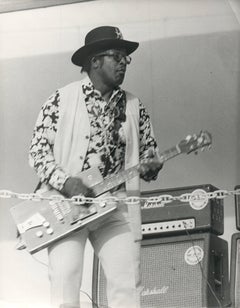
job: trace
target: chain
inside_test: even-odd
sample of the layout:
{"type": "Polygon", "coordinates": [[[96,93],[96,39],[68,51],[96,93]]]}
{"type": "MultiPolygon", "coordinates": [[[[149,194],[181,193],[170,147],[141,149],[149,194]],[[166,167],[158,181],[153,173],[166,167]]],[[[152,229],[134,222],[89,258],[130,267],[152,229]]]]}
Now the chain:
{"type": "Polygon", "coordinates": [[[200,189],[197,189],[190,193],[182,194],[178,196],[173,196],[169,194],[163,194],[158,196],[150,197],[141,197],[133,196],[124,198],[120,198],[112,196],[106,196],[102,198],[97,198],[85,197],[82,195],[74,196],[71,198],[65,198],[61,195],[56,195],[46,196],[42,194],[36,193],[19,193],[13,192],[9,190],[0,190],[0,200],[1,198],[5,199],[14,198],[22,200],[30,200],[36,202],[38,202],[46,200],[53,203],[69,202],[76,205],[82,205],[86,203],[98,203],[100,204],[104,202],[108,203],[112,203],[120,201],[127,203],[125,204],[133,205],[142,202],[144,208],[153,207],[162,207],[169,203],[174,201],[187,202],[205,202],[211,199],[223,199],[229,196],[236,196],[240,195],[240,189],[232,190],[225,190],[221,189],[213,192],[206,192],[200,189]]]}

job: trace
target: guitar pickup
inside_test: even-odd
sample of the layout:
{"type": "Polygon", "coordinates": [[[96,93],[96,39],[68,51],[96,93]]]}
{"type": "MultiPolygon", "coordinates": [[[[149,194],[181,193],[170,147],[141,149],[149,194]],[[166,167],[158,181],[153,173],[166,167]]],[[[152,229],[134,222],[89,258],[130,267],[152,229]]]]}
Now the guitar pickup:
{"type": "Polygon", "coordinates": [[[80,213],[78,217],[71,222],[71,225],[76,224],[74,223],[80,222],[85,219],[97,213],[97,211],[96,207],[92,206],[88,209],[88,212],[86,213],[80,213]]]}

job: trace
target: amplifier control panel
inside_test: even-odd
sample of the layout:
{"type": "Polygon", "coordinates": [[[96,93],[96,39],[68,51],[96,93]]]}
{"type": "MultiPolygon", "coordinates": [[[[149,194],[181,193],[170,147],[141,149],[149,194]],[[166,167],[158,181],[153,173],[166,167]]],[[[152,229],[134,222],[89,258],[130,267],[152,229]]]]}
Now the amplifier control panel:
{"type": "Polygon", "coordinates": [[[169,232],[177,231],[194,229],[195,227],[195,219],[182,219],[178,220],[161,222],[156,222],[152,223],[142,224],[142,233],[143,235],[164,233],[169,232]]]}

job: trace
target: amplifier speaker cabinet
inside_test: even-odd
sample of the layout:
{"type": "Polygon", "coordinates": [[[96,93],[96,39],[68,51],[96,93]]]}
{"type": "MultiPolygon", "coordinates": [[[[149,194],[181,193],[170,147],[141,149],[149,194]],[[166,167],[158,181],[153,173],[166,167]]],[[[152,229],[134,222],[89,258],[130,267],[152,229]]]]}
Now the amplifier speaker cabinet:
{"type": "MultiPolygon", "coordinates": [[[[237,230],[240,230],[240,195],[235,195],[235,206],[236,222],[236,226],[237,230]]],[[[240,189],[240,185],[236,185],[238,186],[235,186],[235,190],[240,189]]]]}
{"type": "MultiPolygon", "coordinates": [[[[173,236],[161,238],[144,239],[141,243],[141,277],[142,281],[141,298],[141,308],[190,307],[223,307],[229,305],[229,284],[228,261],[228,243],[224,240],[211,233],[195,233],[197,234],[173,236]]],[[[95,256],[93,270],[93,299],[99,307],[108,307],[106,295],[106,279],[101,266],[97,257],[95,256]]]]}
{"type": "Polygon", "coordinates": [[[142,231],[143,237],[167,236],[173,234],[173,235],[180,234],[187,234],[186,230],[191,233],[198,232],[210,232],[218,235],[222,235],[224,231],[224,214],[223,199],[212,198],[210,199],[206,198],[208,193],[217,190],[217,188],[210,184],[205,184],[201,185],[175,188],[171,188],[163,190],[146,191],[141,193],[141,197],[146,198],[152,198],[151,203],[147,200],[143,201],[141,214],[142,216],[142,231]],[[159,201],[159,196],[170,195],[174,197],[190,193],[195,194],[197,199],[198,194],[202,199],[190,202],[186,201],[173,200],[173,201],[162,206],[159,202],[154,202],[154,198],[159,201]]]}
{"type": "Polygon", "coordinates": [[[231,242],[231,251],[230,272],[230,292],[232,304],[231,308],[232,307],[240,307],[240,233],[236,233],[232,235],[231,242]]]}

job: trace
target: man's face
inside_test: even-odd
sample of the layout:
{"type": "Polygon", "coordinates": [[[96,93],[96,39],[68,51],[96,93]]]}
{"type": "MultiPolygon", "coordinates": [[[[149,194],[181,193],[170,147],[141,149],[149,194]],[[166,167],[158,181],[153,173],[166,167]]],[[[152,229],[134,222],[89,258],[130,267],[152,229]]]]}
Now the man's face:
{"type": "Polygon", "coordinates": [[[126,67],[130,62],[130,57],[126,55],[125,51],[121,49],[119,50],[115,49],[111,49],[101,53],[97,56],[103,57],[103,60],[99,73],[101,77],[103,82],[110,87],[114,88],[115,87],[121,85],[124,79],[126,71],[126,67]]]}

